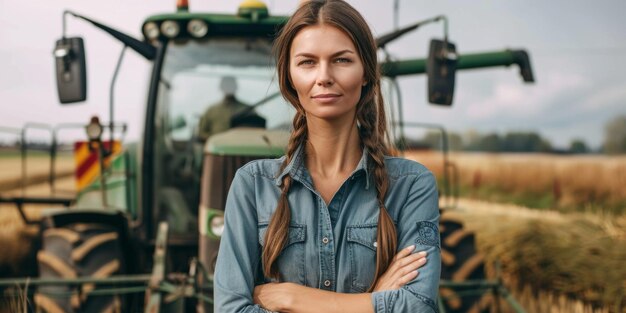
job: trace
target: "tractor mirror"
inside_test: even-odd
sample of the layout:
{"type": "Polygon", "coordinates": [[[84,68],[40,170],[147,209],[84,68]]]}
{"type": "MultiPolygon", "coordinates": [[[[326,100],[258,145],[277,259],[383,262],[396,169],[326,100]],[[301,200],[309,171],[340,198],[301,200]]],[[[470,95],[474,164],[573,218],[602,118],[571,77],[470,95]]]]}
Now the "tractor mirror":
{"type": "Polygon", "coordinates": [[[73,103],[86,100],[86,73],[85,52],[82,38],[77,37],[71,38],[64,38],[57,40],[54,53],[56,68],[56,76],[59,101],[63,104],[73,103]]]}
{"type": "Polygon", "coordinates": [[[455,44],[437,39],[432,39],[430,45],[430,49],[426,68],[428,79],[428,101],[433,104],[451,106],[453,98],[455,81],[455,76],[457,65],[457,54],[455,44]]]}

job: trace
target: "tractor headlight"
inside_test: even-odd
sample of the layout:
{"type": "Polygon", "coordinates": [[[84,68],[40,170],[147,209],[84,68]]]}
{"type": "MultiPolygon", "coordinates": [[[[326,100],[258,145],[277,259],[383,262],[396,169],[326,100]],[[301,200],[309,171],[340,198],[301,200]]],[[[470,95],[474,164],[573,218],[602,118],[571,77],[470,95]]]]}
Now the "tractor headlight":
{"type": "Polygon", "coordinates": [[[210,231],[214,235],[218,237],[221,237],[223,233],[224,229],[224,216],[222,215],[214,215],[212,219],[211,219],[209,223],[210,231]]]}
{"type": "Polygon", "coordinates": [[[218,240],[220,239],[224,231],[224,211],[215,209],[202,205],[200,205],[199,210],[199,232],[202,237],[207,237],[211,239],[218,240]]]}
{"type": "Polygon", "coordinates": [[[177,36],[180,32],[180,27],[178,23],[174,21],[169,20],[164,22],[161,25],[161,31],[165,36],[169,38],[173,38],[177,36]]]}
{"type": "Polygon", "coordinates": [[[95,141],[100,140],[101,136],[103,132],[103,128],[99,121],[98,117],[95,116],[91,118],[90,122],[85,128],[88,137],[90,141],[95,141]]]}
{"type": "Polygon", "coordinates": [[[144,25],[143,30],[145,35],[147,39],[152,40],[156,39],[159,35],[160,34],[158,25],[154,22],[149,22],[144,25]]]}
{"type": "Polygon", "coordinates": [[[189,22],[187,26],[188,31],[193,37],[200,38],[204,37],[208,32],[208,27],[207,23],[203,21],[198,19],[194,19],[189,22]]]}

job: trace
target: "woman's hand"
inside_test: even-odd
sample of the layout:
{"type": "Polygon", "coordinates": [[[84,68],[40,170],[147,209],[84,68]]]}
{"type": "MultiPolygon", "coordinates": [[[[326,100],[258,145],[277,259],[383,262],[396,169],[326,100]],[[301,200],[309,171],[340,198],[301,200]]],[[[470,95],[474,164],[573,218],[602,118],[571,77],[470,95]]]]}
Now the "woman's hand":
{"type": "Polygon", "coordinates": [[[392,262],[388,268],[379,279],[373,291],[397,290],[415,278],[418,274],[417,269],[424,265],[426,262],[426,252],[422,251],[418,253],[412,254],[411,253],[416,247],[413,245],[403,249],[397,253],[392,262]]]}
{"type": "Polygon", "coordinates": [[[291,287],[295,284],[287,283],[269,283],[256,286],[253,293],[253,302],[265,309],[272,312],[277,312],[284,311],[289,305],[291,287]]]}

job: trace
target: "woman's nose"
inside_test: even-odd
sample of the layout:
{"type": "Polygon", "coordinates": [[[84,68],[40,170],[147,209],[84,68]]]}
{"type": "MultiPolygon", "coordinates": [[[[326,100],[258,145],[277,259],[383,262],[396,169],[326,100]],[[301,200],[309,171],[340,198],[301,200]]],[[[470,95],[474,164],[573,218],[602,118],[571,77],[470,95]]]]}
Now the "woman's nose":
{"type": "Polygon", "coordinates": [[[317,78],[316,81],[316,85],[325,87],[330,86],[334,83],[334,79],[332,77],[332,73],[328,65],[322,64],[319,65],[317,78]]]}

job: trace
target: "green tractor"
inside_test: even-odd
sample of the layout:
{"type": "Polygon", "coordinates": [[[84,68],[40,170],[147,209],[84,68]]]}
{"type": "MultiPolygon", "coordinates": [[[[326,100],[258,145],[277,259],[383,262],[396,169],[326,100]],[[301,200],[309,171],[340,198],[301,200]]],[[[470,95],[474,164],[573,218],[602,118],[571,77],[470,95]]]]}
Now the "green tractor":
{"type": "MultiPolygon", "coordinates": [[[[253,159],[280,157],[284,152],[289,135],[293,110],[279,94],[271,52],[273,39],[289,16],[271,16],[266,6],[258,1],[244,1],[236,14],[195,13],[189,11],[186,1],[179,1],[177,12],[147,17],[142,26],[143,40],[138,40],[112,28],[67,10],[63,17],[72,16],[89,22],[113,36],[152,63],[141,141],[124,144],[119,150],[113,147],[118,138],[103,139],[103,130],[113,134],[120,125],[113,121],[113,104],[109,122],[103,126],[96,117],[86,126],[89,152],[97,156],[101,174],[85,182],[67,210],[47,212],[40,224],[41,246],[37,256],[39,278],[29,282],[36,287],[33,300],[38,310],[49,312],[131,312],[185,311],[212,312],[212,278],[224,221],[223,214],[227,192],[236,170],[253,159]],[[243,107],[221,122],[227,126],[206,136],[201,134],[207,128],[206,111],[224,101],[224,89],[219,89],[225,77],[236,82],[238,89],[234,94],[243,107]]],[[[396,119],[392,122],[394,139],[401,144],[406,129],[414,127],[439,129],[445,135],[445,128],[435,125],[414,123],[404,120],[397,79],[406,75],[428,74],[428,102],[449,107],[452,103],[456,70],[518,65],[524,81],[533,82],[528,54],[523,49],[460,55],[445,34],[442,40],[432,39],[428,58],[382,62],[383,82],[392,91],[385,95],[396,119]]],[[[489,291],[507,292],[498,282],[486,281],[484,262],[476,250],[473,234],[463,230],[463,225],[457,221],[442,219],[441,226],[443,266],[439,310],[449,312],[486,311],[494,304],[489,291]]],[[[80,102],[86,99],[85,52],[81,38],[68,38],[63,35],[54,49],[60,103],[80,102]]],[[[376,39],[381,51],[395,39],[427,23],[448,21],[440,16],[393,31],[376,39]]],[[[454,165],[446,159],[440,194],[454,197],[454,165]]],[[[13,202],[28,203],[29,199],[17,199],[13,202]]]]}

